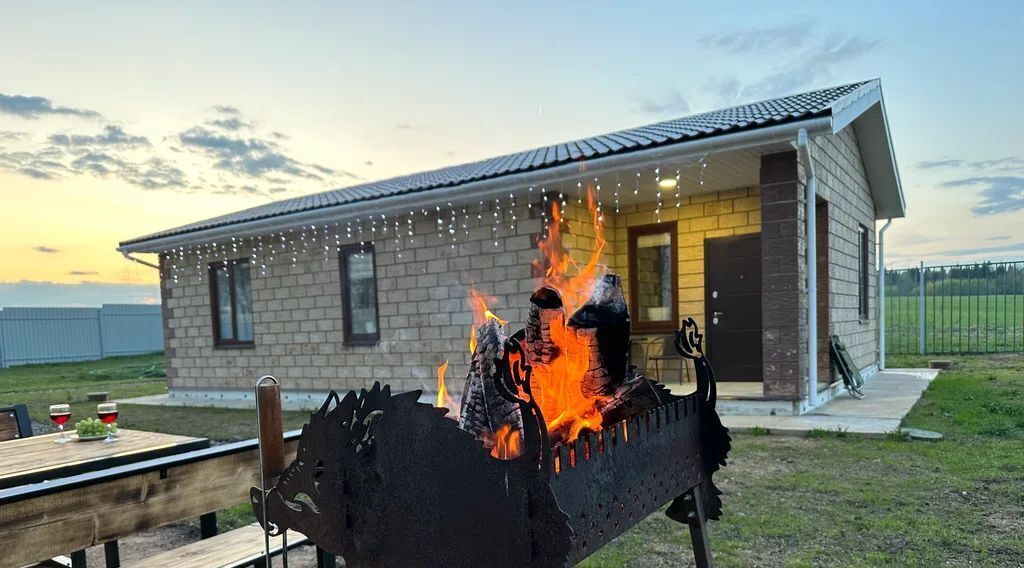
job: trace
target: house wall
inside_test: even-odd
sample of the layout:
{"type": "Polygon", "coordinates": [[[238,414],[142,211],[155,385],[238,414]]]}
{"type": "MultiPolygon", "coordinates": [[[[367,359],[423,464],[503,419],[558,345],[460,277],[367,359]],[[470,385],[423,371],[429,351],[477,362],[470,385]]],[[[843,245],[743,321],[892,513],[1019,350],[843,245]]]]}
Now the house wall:
{"type": "Polygon", "coordinates": [[[609,268],[623,276],[623,283],[628,299],[629,285],[628,228],[664,222],[676,222],[678,251],[677,256],[678,286],[678,313],[680,318],[692,316],[702,328],[705,322],[704,269],[704,239],[756,233],[760,231],[761,213],[759,189],[755,187],[681,197],[680,207],[676,209],[674,193],[666,192],[669,197],[663,205],[659,215],[655,215],[656,203],[647,203],[622,207],[608,238],[612,252],[609,268]]]}
{"type": "Polygon", "coordinates": [[[813,154],[820,198],[827,201],[829,265],[829,320],[831,333],[840,336],[858,367],[864,369],[877,364],[878,350],[877,285],[875,215],[874,203],[860,154],[855,129],[851,126],[836,135],[820,137],[814,140],[813,154]],[[858,228],[861,224],[868,229],[869,243],[868,318],[862,320],[859,314],[858,275],[858,228]]]}
{"type": "MultiPolygon", "coordinates": [[[[473,317],[467,299],[467,283],[473,282],[479,290],[494,297],[492,309],[517,329],[524,324],[528,309],[528,299],[535,286],[531,263],[536,257],[534,241],[541,228],[541,219],[531,218],[525,206],[517,207],[518,230],[511,236],[506,225],[499,228],[497,245],[486,213],[480,222],[470,215],[468,238],[460,229],[455,250],[437,235],[433,217],[417,222],[413,242],[403,239],[400,257],[393,239],[376,241],[377,284],[381,340],[377,346],[347,346],[344,342],[338,255],[332,248],[325,262],[322,249],[299,255],[293,267],[290,257],[276,256],[263,277],[254,272],[252,280],[255,346],[247,348],[214,348],[209,283],[190,271],[176,281],[165,277],[161,285],[165,319],[167,370],[169,389],[250,389],[258,375],[274,374],[287,389],[317,391],[366,387],[376,379],[403,390],[435,387],[437,365],[450,358],[448,380],[457,386],[468,367],[468,337],[473,317]]],[[[242,246],[232,257],[244,258],[250,251],[242,246]]],[[[181,264],[192,266],[196,261],[187,256],[181,264]]]]}

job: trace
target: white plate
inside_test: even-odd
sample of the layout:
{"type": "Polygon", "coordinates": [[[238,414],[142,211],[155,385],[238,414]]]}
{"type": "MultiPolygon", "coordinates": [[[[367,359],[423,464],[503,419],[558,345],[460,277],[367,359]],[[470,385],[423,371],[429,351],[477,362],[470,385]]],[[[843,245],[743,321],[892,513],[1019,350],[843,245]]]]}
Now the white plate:
{"type": "Polygon", "coordinates": [[[77,434],[73,434],[69,437],[74,441],[90,441],[101,440],[106,438],[106,434],[102,434],[94,436],[80,436],[77,434]]]}

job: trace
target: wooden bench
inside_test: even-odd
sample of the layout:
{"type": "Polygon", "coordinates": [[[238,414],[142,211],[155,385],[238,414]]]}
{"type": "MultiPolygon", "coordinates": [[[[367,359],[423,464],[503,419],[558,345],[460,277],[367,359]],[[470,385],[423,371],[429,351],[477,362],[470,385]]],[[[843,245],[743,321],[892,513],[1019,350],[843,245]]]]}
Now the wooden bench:
{"type": "MultiPolygon", "coordinates": [[[[253,524],[243,527],[149,557],[140,562],[127,565],[131,568],[235,568],[254,564],[259,565],[263,560],[265,552],[263,530],[259,524],[253,524]]],[[[308,542],[307,538],[299,532],[289,531],[288,536],[288,545],[289,549],[308,542]]],[[[270,552],[276,555],[282,552],[281,536],[271,538],[270,552]]]]}
{"type": "MultiPolygon", "coordinates": [[[[253,439],[30,485],[25,485],[0,491],[0,568],[18,568],[69,553],[74,568],[85,568],[85,548],[104,544],[107,568],[121,566],[117,540],[138,532],[199,517],[203,539],[217,538],[216,511],[249,502],[249,487],[259,485],[258,441],[253,439]]],[[[264,538],[247,527],[223,534],[223,541],[249,541],[251,534],[257,534],[250,546],[262,551],[264,538]]],[[[285,433],[285,450],[289,460],[295,455],[300,430],[285,433]]],[[[239,547],[237,562],[252,563],[249,552],[239,547]]],[[[195,547],[216,550],[221,545],[200,541],[195,547]]]]}

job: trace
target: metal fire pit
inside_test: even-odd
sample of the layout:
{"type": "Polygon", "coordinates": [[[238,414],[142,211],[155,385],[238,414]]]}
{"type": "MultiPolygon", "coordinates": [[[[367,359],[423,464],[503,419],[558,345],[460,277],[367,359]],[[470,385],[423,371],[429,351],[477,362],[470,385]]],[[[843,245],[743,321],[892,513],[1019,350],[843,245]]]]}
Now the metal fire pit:
{"type": "Polygon", "coordinates": [[[325,550],[344,557],[347,567],[432,567],[436,566],[561,567],[578,563],[666,503],[668,516],[689,526],[697,566],[712,566],[704,520],[719,518],[722,504],[711,477],[725,462],[731,441],[715,410],[716,390],[713,372],[703,353],[696,324],[689,318],[676,334],[676,350],[695,364],[697,392],[683,397],[672,396],[657,408],[580,437],[571,444],[550,447],[543,417],[530,395],[530,368],[516,337],[505,344],[499,389],[504,397],[518,403],[523,415],[524,451],[517,459],[493,459],[477,439],[444,416],[448,411],[417,402],[420,391],[396,394],[378,383],[369,389],[340,396],[333,392],[303,430],[296,458],[267,492],[252,487],[251,498],[258,520],[271,532],[296,529],[325,550]]]}

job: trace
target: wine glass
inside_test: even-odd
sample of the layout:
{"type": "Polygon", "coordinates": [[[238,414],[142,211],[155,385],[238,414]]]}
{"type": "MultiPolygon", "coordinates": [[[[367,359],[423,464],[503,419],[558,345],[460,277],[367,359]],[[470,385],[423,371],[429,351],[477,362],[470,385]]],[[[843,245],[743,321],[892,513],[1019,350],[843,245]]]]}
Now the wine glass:
{"type": "Polygon", "coordinates": [[[104,443],[110,443],[118,441],[113,436],[111,426],[111,424],[117,420],[118,414],[117,404],[112,402],[102,403],[97,406],[97,415],[100,421],[106,424],[107,436],[104,440],[104,443]]]}
{"type": "Polygon", "coordinates": [[[63,444],[69,441],[65,436],[64,430],[65,424],[69,421],[71,414],[71,409],[69,404],[55,404],[49,406],[49,417],[54,424],[59,428],[60,436],[55,441],[55,443],[63,444]]]}

